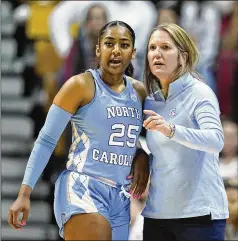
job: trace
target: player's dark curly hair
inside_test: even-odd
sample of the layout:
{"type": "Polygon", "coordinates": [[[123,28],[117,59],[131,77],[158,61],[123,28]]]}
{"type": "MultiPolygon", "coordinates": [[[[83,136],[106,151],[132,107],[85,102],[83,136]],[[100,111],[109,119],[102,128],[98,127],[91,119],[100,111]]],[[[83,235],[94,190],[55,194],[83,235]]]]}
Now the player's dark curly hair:
{"type": "MultiPolygon", "coordinates": [[[[133,29],[126,23],[125,22],[116,20],[117,21],[113,21],[109,22],[100,29],[99,34],[98,42],[100,45],[100,40],[103,35],[106,31],[112,27],[117,26],[122,26],[126,28],[129,32],[132,38],[132,43],[134,48],[135,42],[135,33],[133,29]]],[[[130,63],[127,68],[126,67],[125,74],[128,76],[133,77],[134,73],[134,68],[131,62],[130,63]]]]}

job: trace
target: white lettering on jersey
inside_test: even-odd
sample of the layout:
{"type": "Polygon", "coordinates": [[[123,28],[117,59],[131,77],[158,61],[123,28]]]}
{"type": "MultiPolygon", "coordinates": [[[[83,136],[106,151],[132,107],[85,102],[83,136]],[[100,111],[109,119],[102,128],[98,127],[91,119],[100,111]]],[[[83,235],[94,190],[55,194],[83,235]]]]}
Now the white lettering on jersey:
{"type": "Polygon", "coordinates": [[[127,117],[138,118],[136,119],[141,120],[141,116],[139,110],[133,107],[117,106],[110,106],[112,107],[107,107],[107,113],[108,119],[116,117],[127,117]]]}
{"type": "Polygon", "coordinates": [[[115,153],[108,153],[104,151],[101,152],[101,151],[95,148],[94,147],[92,154],[92,156],[93,160],[109,164],[123,166],[131,166],[133,158],[133,156],[131,155],[125,155],[121,154],[119,155],[115,153]]]}

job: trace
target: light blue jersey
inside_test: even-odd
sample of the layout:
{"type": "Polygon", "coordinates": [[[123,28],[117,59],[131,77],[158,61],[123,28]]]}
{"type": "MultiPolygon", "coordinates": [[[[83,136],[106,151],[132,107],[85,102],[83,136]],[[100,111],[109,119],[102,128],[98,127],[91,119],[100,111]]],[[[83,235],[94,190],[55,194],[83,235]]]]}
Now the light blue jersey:
{"type": "Polygon", "coordinates": [[[166,137],[158,131],[147,131],[147,145],[153,156],[151,167],[152,167],[151,180],[148,199],[143,214],[145,217],[161,219],[172,219],[193,217],[207,215],[211,213],[212,219],[226,219],[228,216],[228,210],[227,199],[219,168],[219,153],[223,147],[223,133],[219,116],[220,114],[218,102],[215,95],[209,87],[200,81],[187,74],[169,85],[169,90],[167,99],[165,100],[160,90],[152,97],[148,97],[145,102],[145,109],[154,111],[159,114],[168,122],[175,125],[176,128],[174,136],[170,139],[166,137]]]}
{"type": "Polygon", "coordinates": [[[64,225],[70,219],[72,215],[78,215],[84,213],[98,213],[106,218],[110,224],[112,229],[112,240],[128,240],[130,217],[130,194],[128,193],[131,180],[126,179],[131,170],[132,161],[136,151],[136,146],[142,126],[142,107],[140,99],[129,78],[123,75],[126,87],[121,93],[117,93],[110,89],[102,80],[97,70],[88,70],[92,74],[95,85],[95,91],[94,96],[91,102],[84,106],[79,108],[74,115],[54,104],[50,108],[44,125],[35,143],[29,159],[24,177],[23,184],[29,185],[33,189],[37,180],[47,164],[60,136],[68,123],[71,119],[73,133],[72,142],[68,158],[67,167],[58,177],[55,185],[54,202],[54,210],[56,221],[59,227],[60,236],[64,238],[64,225]]]}
{"type": "Polygon", "coordinates": [[[130,182],[126,178],[130,172],[132,162],[136,149],[136,145],[142,126],[142,107],[140,99],[130,80],[125,75],[126,87],[122,93],[116,93],[105,84],[100,77],[99,70],[89,70],[93,76],[95,84],[95,94],[93,100],[88,104],[78,109],[71,119],[73,135],[73,139],[67,163],[67,169],[73,171],[91,176],[107,184],[114,186],[121,185],[125,185],[130,182]]]}
{"type": "Polygon", "coordinates": [[[138,140],[142,125],[142,107],[140,99],[137,93],[128,77],[124,76],[126,87],[124,91],[119,94],[110,89],[102,80],[97,70],[89,70],[93,76],[95,84],[95,92],[93,100],[88,104],[80,108],[71,118],[73,137],[67,164],[67,169],[60,174],[55,185],[55,189],[54,212],[59,229],[60,236],[64,238],[64,224],[74,215],[85,213],[98,213],[106,218],[110,224],[112,229],[112,240],[128,240],[130,217],[130,202],[129,185],[131,181],[126,179],[130,171],[133,158],[136,151],[136,144],[138,140]]]}

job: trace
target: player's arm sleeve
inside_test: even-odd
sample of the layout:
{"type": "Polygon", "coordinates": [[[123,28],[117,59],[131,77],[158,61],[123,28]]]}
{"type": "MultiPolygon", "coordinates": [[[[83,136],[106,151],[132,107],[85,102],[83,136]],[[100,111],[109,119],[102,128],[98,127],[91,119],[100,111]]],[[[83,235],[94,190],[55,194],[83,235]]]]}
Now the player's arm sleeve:
{"type": "Polygon", "coordinates": [[[174,135],[171,139],[189,148],[202,151],[213,153],[218,153],[222,150],[224,143],[224,138],[223,131],[220,119],[220,113],[219,108],[217,103],[213,103],[212,99],[205,98],[200,101],[195,108],[194,113],[194,120],[198,125],[198,129],[189,128],[179,125],[175,125],[175,131],[174,135]]]}
{"type": "Polygon", "coordinates": [[[47,115],[46,120],[35,142],[27,164],[22,184],[25,184],[29,186],[33,189],[35,185],[47,164],[58,141],[61,135],[73,114],[68,112],[54,104],[52,104],[47,115]]]}

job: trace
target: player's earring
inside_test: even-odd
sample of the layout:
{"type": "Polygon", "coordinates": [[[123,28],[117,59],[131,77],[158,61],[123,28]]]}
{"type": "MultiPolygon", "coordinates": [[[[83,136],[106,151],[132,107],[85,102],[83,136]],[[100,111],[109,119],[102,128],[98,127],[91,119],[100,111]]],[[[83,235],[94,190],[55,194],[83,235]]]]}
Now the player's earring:
{"type": "Polygon", "coordinates": [[[136,49],[134,49],[132,53],[132,59],[135,59],[136,57],[136,49]]]}

